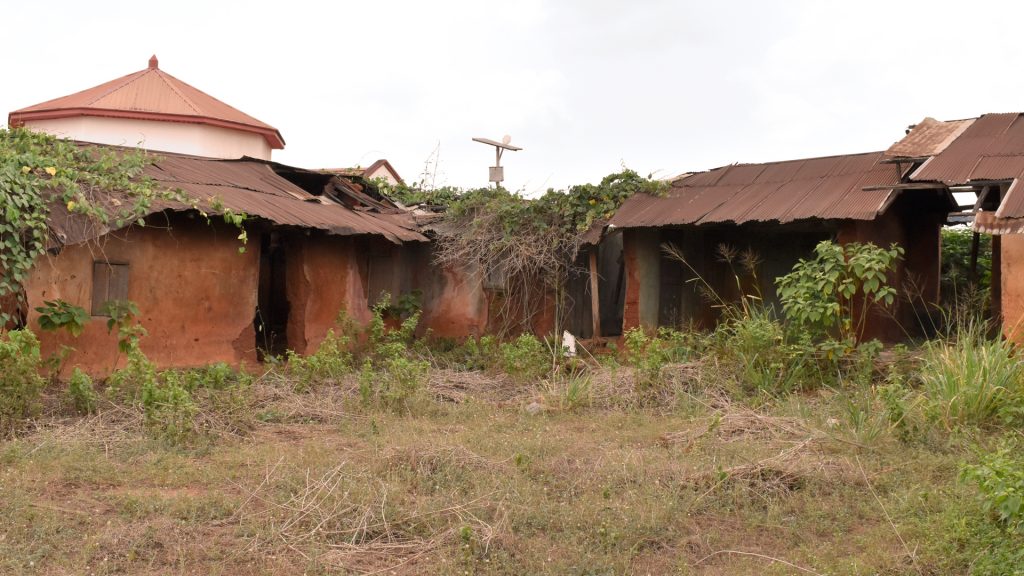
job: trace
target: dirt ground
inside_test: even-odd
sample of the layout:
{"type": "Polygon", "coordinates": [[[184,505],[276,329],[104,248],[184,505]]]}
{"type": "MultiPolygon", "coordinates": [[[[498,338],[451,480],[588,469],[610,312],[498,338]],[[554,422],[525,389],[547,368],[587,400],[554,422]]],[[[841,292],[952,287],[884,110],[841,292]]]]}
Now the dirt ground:
{"type": "Polygon", "coordinates": [[[323,387],[297,394],[279,383],[256,382],[244,409],[228,414],[206,409],[197,416],[204,433],[186,445],[170,445],[146,433],[137,410],[103,401],[98,415],[71,418],[54,409],[16,437],[0,443],[0,574],[603,574],[939,574],[957,570],[943,527],[967,497],[955,477],[960,454],[947,446],[907,448],[890,435],[850,421],[826,392],[795,396],[769,407],[752,408],[712,395],[690,395],[662,408],[558,407],[550,389],[515,385],[481,375],[437,372],[431,379],[431,395],[404,412],[362,406],[350,386],[323,387]]]}

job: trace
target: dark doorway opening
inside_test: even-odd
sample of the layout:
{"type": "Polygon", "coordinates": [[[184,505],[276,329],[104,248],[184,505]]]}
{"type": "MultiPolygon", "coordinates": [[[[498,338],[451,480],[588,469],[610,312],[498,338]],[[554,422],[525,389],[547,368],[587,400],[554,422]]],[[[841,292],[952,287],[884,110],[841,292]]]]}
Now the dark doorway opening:
{"type": "Polygon", "coordinates": [[[258,294],[258,301],[254,324],[256,339],[257,357],[261,362],[268,356],[281,356],[288,350],[287,331],[289,308],[286,291],[286,254],[279,232],[270,232],[262,236],[261,243],[258,294]]]}

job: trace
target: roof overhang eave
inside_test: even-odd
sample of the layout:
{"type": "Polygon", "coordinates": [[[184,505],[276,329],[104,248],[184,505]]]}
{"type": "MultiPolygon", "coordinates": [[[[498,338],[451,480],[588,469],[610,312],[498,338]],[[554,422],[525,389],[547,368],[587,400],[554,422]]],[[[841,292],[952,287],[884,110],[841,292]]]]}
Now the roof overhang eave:
{"type": "Polygon", "coordinates": [[[286,144],[278,129],[268,126],[264,127],[210,117],[170,114],[153,112],[116,110],[82,107],[76,108],[45,110],[36,110],[25,112],[16,111],[9,114],[7,123],[12,127],[22,127],[26,122],[86,116],[185,123],[207,125],[253,133],[264,137],[272,149],[283,149],[286,144]]]}

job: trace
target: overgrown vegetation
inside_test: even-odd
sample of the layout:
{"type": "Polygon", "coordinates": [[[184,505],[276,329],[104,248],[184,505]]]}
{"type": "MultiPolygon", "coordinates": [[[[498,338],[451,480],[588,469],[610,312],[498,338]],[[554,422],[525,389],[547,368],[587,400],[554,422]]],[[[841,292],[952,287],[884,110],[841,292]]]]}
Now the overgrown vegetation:
{"type": "MultiPolygon", "coordinates": [[[[130,225],[145,226],[144,218],[155,201],[174,202],[190,206],[205,216],[207,210],[221,214],[225,221],[241,229],[240,240],[245,244],[244,215],[223,207],[217,199],[192,199],[181,191],[162,188],[143,174],[144,168],[154,160],[142,150],[81,145],[25,128],[0,129],[0,198],[4,198],[0,220],[0,301],[14,298],[19,313],[0,308],[0,331],[13,321],[20,321],[26,306],[23,284],[36,261],[52,243],[65,240],[50,225],[51,211],[63,212],[79,220],[77,228],[117,229],[130,225]]],[[[58,303],[48,303],[43,316],[76,331],[83,319],[74,309],[61,309],[58,303]]]]}
{"type": "Polygon", "coordinates": [[[498,303],[503,328],[512,334],[530,329],[532,320],[548,298],[554,298],[560,315],[565,306],[563,288],[575,265],[582,235],[597,221],[609,219],[626,199],[637,193],[662,194],[667,185],[641,176],[628,168],[607,176],[600,183],[573,186],[566,190],[549,190],[539,198],[531,199],[501,188],[423,190],[401,186],[382,189],[384,193],[406,204],[424,204],[441,207],[445,212],[444,224],[438,227],[437,260],[440,265],[456,265],[463,269],[474,270],[502,295],[498,303]]]}
{"type": "Polygon", "coordinates": [[[20,405],[3,413],[14,436],[0,445],[0,495],[10,511],[0,522],[0,571],[128,573],[189,565],[210,573],[340,573],[601,574],[605,573],[760,574],[816,573],[1017,574],[1024,570],[1024,486],[1018,429],[1024,403],[1015,348],[988,336],[982,324],[963,323],[943,338],[917,346],[890,347],[854,338],[859,311],[850,301],[865,295],[885,307],[888,271],[899,254],[864,245],[841,257],[855,289],[830,274],[840,264],[830,246],[827,258],[801,263],[788,303],[795,319],[782,320],[754,294],[723,306],[722,322],[713,330],[628,331],[619,347],[566,354],[555,340],[526,335],[504,340],[490,335],[459,342],[415,336],[420,311],[381,302],[364,328],[343,316],[313,354],[289,354],[256,376],[223,364],[188,370],[157,370],[142,351],[147,342],[133,304],[112,303],[110,331],[118,334],[123,366],[102,382],[74,369],[66,386],[44,394],[38,343],[30,332],[9,332],[0,343],[3,406],[20,405]],[[879,257],[860,271],[846,265],[855,254],[879,257]],[[810,297],[810,287],[824,278],[839,288],[810,297]]]}

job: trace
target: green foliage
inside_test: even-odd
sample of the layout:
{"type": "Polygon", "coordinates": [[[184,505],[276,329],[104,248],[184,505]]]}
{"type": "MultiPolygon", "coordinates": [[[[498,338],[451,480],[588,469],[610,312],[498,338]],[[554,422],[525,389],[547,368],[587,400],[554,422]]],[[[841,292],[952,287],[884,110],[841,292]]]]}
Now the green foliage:
{"type": "Polygon", "coordinates": [[[642,394],[658,387],[662,382],[662,370],[668,363],[688,361],[698,349],[694,339],[694,335],[663,327],[652,336],[637,327],[627,331],[623,338],[627,363],[633,369],[635,391],[642,394]]]}
{"type": "Polygon", "coordinates": [[[107,380],[107,393],[114,398],[132,401],[136,399],[143,388],[155,386],[158,379],[157,368],[136,345],[127,350],[127,361],[125,366],[113,372],[107,380]]]}
{"type": "Polygon", "coordinates": [[[180,374],[173,372],[165,372],[162,379],[152,378],[142,382],[140,398],[144,413],[144,424],[148,431],[156,437],[172,444],[178,444],[191,438],[195,431],[194,417],[198,409],[187,387],[180,374]]]}
{"type": "Polygon", "coordinates": [[[375,399],[391,409],[405,410],[426,384],[430,370],[430,363],[409,354],[420,318],[419,309],[402,321],[398,329],[388,329],[385,318],[390,307],[390,296],[385,294],[381,301],[373,309],[373,315],[368,330],[367,352],[359,376],[360,394],[365,404],[375,399]]]}
{"type": "Polygon", "coordinates": [[[976,285],[971,287],[970,276],[970,257],[974,232],[968,228],[946,228],[942,229],[941,234],[942,252],[941,256],[942,266],[941,272],[942,290],[944,294],[966,294],[975,288],[984,291],[990,286],[992,266],[991,236],[986,234],[980,235],[977,268],[978,275],[976,285]]]}
{"type": "Polygon", "coordinates": [[[987,425],[1019,419],[1024,403],[1021,392],[1021,379],[1024,374],[1024,366],[1014,354],[1013,345],[1000,339],[988,338],[982,325],[976,323],[964,327],[949,340],[931,341],[926,344],[924,362],[920,373],[929,416],[947,429],[952,429],[962,425],[987,425]]]}
{"type": "Polygon", "coordinates": [[[296,377],[295,386],[297,390],[303,390],[311,386],[314,382],[331,381],[336,381],[352,371],[353,357],[350,350],[352,339],[349,335],[355,332],[354,324],[343,311],[336,322],[335,328],[330,329],[314,354],[303,357],[289,350],[287,354],[287,364],[289,373],[296,377]]]}
{"type": "Polygon", "coordinates": [[[869,306],[860,306],[860,317],[855,317],[855,299],[860,297],[867,303],[889,307],[895,302],[896,290],[888,284],[888,276],[904,253],[902,248],[894,244],[887,250],[871,244],[852,243],[841,246],[828,240],[816,245],[814,258],[810,260],[801,259],[791,273],[777,279],[776,284],[786,317],[789,321],[814,334],[826,334],[837,328],[842,340],[854,338],[862,326],[869,306]]]}
{"type": "Polygon", "coordinates": [[[961,478],[977,484],[984,512],[995,518],[998,523],[1007,533],[1024,536],[1024,461],[1017,446],[1005,445],[993,452],[982,455],[979,463],[975,465],[964,465],[961,478]]]}
{"type": "MultiPolygon", "coordinates": [[[[502,328],[507,334],[531,330],[529,319],[554,297],[557,303],[564,302],[564,287],[577,258],[582,235],[596,220],[609,218],[625,199],[639,192],[661,194],[667,185],[641,177],[628,169],[604,178],[599,184],[574,186],[565,191],[549,190],[538,198],[530,199],[501,188],[485,188],[463,191],[448,203],[445,218],[448,224],[438,232],[436,259],[439,264],[478,270],[488,278],[489,288],[500,291],[502,298],[495,308],[496,315],[504,320],[502,328]]],[[[556,304],[559,310],[567,309],[556,304]]]]}
{"type": "Polygon", "coordinates": [[[96,411],[98,397],[95,391],[92,379],[84,372],[75,367],[69,380],[67,392],[67,397],[71,404],[78,413],[84,415],[90,414],[96,411]]]}
{"type": "Polygon", "coordinates": [[[132,349],[138,347],[139,341],[147,332],[135,319],[140,314],[136,304],[129,300],[114,300],[103,303],[101,312],[109,317],[107,321],[108,334],[116,327],[118,331],[118,346],[120,352],[127,353],[132,349]]]}
{"type": "Polygon", "coordinates": [[[85,309],[71,304],[63,300],[45,301],[43,306],[34,309],[40,313],[39,320],[40,327],[46,331],[56,331],[64,329],[72,336],[76,337],[80,335],[91,318],[85,309]]]}
{"type": "Polygon", "coordinates": [[[190,392],[199,389],[223,391],[234,387],[243,387],[251,384],[252,377],[243,371],[237,371],[223,361],[207,366],[187,370],[182,373],[183,383],[190,392]]]}
{"type": "Polygon", "coordinates": [[[512,341],[500,344],[499,351],[501,366],[504,372],[520,382],[535,382],[541,379],[550,372],[552,365],[552,355],[543,342],[532,334],[524,333],[512,341]]]}
{"type": "MultiPolygon", "coordinates": [[[[143,151],[130,152],[99,147],[81,147],[72,142],[22,128],[0,130],[0,196],[5,199],[0,227],[0,297],[15,293],[22,299],[21,286],[36,258],[45,253],[49,234],[47,219],[52,205],[59,205],[98,224],[119,228],[129,223],[143,224],[141,218],[156,199],[184,200],[180,192],[161,191],[150,179],[142,177],[143,168],[151,161],[143,151]],[[104,201],[106,193],[117,191],[125,200],[115,207],[104,201]]],[[[0,325],[10,319],[0,315],[0,325]]]]}
{"type": "Polygon", "coordinates": [[[0,336],[0,429],[10,428],[19,420],[33,414],[38,406],[39,397],[45,381],[39,374],[41,363],[39,341],[30,330],[14,330],[0,336]]]}

